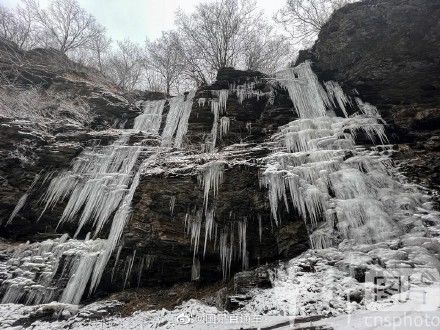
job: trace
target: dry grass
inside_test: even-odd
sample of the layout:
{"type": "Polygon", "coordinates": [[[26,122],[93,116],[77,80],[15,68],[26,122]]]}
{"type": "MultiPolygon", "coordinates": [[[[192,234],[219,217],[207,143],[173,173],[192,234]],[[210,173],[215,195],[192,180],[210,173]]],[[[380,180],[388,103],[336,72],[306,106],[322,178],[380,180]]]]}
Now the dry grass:
{"type": "Polygon", "coordinates": [[[8,86],[6,87],[0,87],[0,116],[4,117],[29,120],[33,123],[38,124],[43,128],[46,127],[49,131],[53,124],[61,123],[83,126],[89,122],[90,118],[89,106],[84,102],[79,99],[70,99],[59,93],[55,94],[43,90],[38,87],[26,88],[8,86]]]}

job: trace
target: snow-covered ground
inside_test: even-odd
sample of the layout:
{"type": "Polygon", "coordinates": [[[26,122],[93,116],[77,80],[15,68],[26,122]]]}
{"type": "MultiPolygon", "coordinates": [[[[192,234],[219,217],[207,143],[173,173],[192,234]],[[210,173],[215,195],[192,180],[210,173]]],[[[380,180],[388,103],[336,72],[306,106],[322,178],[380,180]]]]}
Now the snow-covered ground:
{"type": "Polygon", "coordinates": [[[172,310],[139,311],[125,318],[107,312],[119,303],[114,301],[99,302],[79,308],[66,304],[50,304],[35,306],[26,306],[10,304],[0,306],[0,323],[4,329],[20,329],[29,325],[32,329],[221,329],[260,328],[277,325],[277,329],[311,326],[331,327],[337,329],[440,329],[440,279],[437,255],[433,246],[440,246],[438,238],[430,238],[428,243],[425,237],[403,239],[368,245],[359,245],[346,241],[338,247],[321,250],[310,250],[273,270],[271,279],[273,287],[269,289],[256,289],[248,293],[248,300],[235,312],[226,312],[197,300],[190,300],[172,310]],[[365,283],[357,282],[361,273],[365,275],[365,283]],[[391,263],[399,266],[386,268],[382,267],[391,263]],[[50,320],[40,318],[46,314],[50,320]]]}

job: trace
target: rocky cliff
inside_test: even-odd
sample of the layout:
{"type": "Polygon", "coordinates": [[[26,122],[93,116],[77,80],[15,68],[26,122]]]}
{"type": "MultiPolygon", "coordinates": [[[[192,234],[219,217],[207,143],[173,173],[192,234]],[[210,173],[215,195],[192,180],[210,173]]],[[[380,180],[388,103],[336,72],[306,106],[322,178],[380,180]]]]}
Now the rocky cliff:
{"type": "MultiPolygon", "coordinates": [[[[59,254],[57,266],[74,264],[72,255],[80,260],[75,269],[92,269],[99,262],[96,251],[109,251],[91,298],[133,288],[153,288],[157,294],[189,298],[205,288],[216,292],[222,285],[213,284],[232,278],[239,271],[294,257],[309,248],[311,240],[318,246],[338,245],[355,226],[354,234],[374,241],[383,224],[364,226],[365,216],[380,213],[351,211],[349,219],[332,222],[322,212],[319,188],[325,185],[323,196],[334,204],[335,199],[349,199],[362,190],[358,184],[372,168],[387,178],[383,182],[372,175],[367,179],[376,195],[384,182],[404,196],[410,193],[387,177],[388,155],[392,154],[412,180],[433,188],[438,187],[439,113],[438,32],[438,5],[428,1],[368,1],[348,5],[335,13],[323,29],[314,48],[301,54],[299,61],[311,60],[321,82],[327,82],[325,91],[306,64],[278,78],[284,85],[257,72],[244,72],[227,68],[219,72],[215,83],[185,95],[160,101],[163,96],[152,93],[124,94],[97,73],[76,64],[53,50],[20,51],[4,40],[0,45],[0,63],[2,74],[0,121],[0,177],[2,188],[0,195],[1,236],[7,240],[3,258],[9,262],[7,274],[20,275],[32,259],[30,272],[34,279],[49,271],[46,267],[59,254]],[[377,134],[381,143],[386,141],[380,118],[370,105],[353,102],[359,96],[378,106],[381,115],[388,123],[387,130],[392,142],[398,144],[397,152],[390,147],[373,148],[371,136],[377,134]],[[326,186],[328,181],[317,178],[340,170],[347,165],[356,175],[332,175],[335,185],[346,180],[339,193],[326,186]],[[312,182],[300,187],[296,195],[307,194],[305,200],[296,199],[293,182],[289,196],[287,183],[299,175],[312,182]],[[12,256],[10,247],[29,240],[31,244],[19,248],[27,265],[12,256]],[[292,95],[302,104],[317,112],[296,121],[304,109],[291,101],[292,95]],[[324,152],[315,154],[309,139],[324,144],[324,152]],[[263,173],[271,164],[276,168],[269,180],[262,180],[263,173]],[[57,250],[44,261],[38,254],[46,249],[57,250]],[[372,163],[357,164],[370,154],[374,155],[372,163]],[[112,236],[116,243],[108,249],[105,239],[112,236]],[[172,285],[191,281],[190,285],[169,289],[172,285]],[[296,85],[296,79],[304,79],[304,89],[296,85]],[[338,81],[351,101],[344,100],[338,81]],[[343,118],[346,111],[360,117],[343,118]],[[357,224],[349,222],[360,216],[357,224]],[[421,19],[429,12],[429,19],[421,19]]],[[[240,295],[227,301],[228,308],[237,308],[249,288],[271,286],[266,268],[262,266],[256,270],[237,274],[227,289],[240,295]]],[[[416,227],[405,216],[419,201],[419,195],[398,205],[385,194],[383,203],[389,206],[397,228],[418,231],[430,221],[427,210],[416,227]]],[[[53,271],[52,281],[60,284],[51,295],[72,302],[80,301],[75,292],[59,293],[76,279],[69,275],[64,271],[53,271]]],[[[8,302],[46,302],[45,298],[30,289],[26,288],[33,296],[9,293],[8,302]]],[[[84,283],[73,283],[84,291],[89,287],[88,275],[84,283]]],[[[304,273],[313,272],[313,266],[303,266],[304,273]]],[[[359,281],[366,270],[358,266],[359,281]]],[[[146,305],[129,296],[128,301],[146,305]]]]}
{"type": "Polygon", "coordinates": [[[382,115],[390,127],[390,135],[394,142],[399,143],[401,152],[397,157],[402,159],[407,171],[416,181],[438,189],[440,183],[438,161],[439,153],[440,105],[440,2],[428,0],[365,0],[348,5],[335,12],[322,29],[313,48],[300,53],[298,63],[308,59],[314,62],[314,68],[324,80],[332,79],[341,83],[346,91],[352,95],[360,95],[370,103],[377,105],[382,115]]]}
{"type": "MultiPolygon", "coordinates": [[[[188,121],[188,131],[184,137],[185,153],[175,150],[158,157],[150,167],[162,170],[147,170],[141,174],[138,188],[133,195],[131,219],[122,233],[120,249],[110,258],[98,291],[102,293],[117,291],[129,287],[170,285],[191,280],[194,261],[194,233],[188,232],[187,217],[197,218],[204,205],[206,190],[201,183],[205,167],[209,169],[210,164],[219,162],[224,179],[218,187],[215,212],[216,232],[213,236],[235,232],[228,240],[234,246],[234,255],[238,252],[238,230],[243,230],[247,240],[247,267],[295,256],[308,247],[308,236],[304,223],[294,216],[285,214],[283,224],[276,226],[268,220],[271,212],[264,189],[260,188],[258,159],[269,154],[270,149],[259,144],[294,117],[291,101],[281,87],[274,101],[268,102],[272,88],[261,73],[226,69],[219,72],[217,82],[196,92],[188,121]],[[222,116],[225,120],[216,128],[224,134],[216,142],[212,141],[213,122],[220,119],[211,111],[211,100],[234,84],[244,87],[243,91],[231,94],[222,116]],[[199,155],[214,142],[219,153],[199,155]]],[[[1,45],[1,62],[3,72],[1,125],[2,157],[0,168],[3,188],[0,194],[2,237],[12,242],[38,242],[44,239],[60,239],[64,232],[74,237],[77,225],[70,222],[59,223],[68,200],[63,200],[46,210],[43,200],[51,180],[70,168],[72,163],[87,154],[105,150],[129,132],[127,148],[143,146],[143,154],[136,160],[137,166],[150,155],[148,150],[160,144],[156,137],[144,133],[127,130],[133,127],[135,118],[143,113],[144,101],[160,99],[161,95],[150,93],[124,94],[99,74],[76,64],[54,50],[37,50],[22,52],[4,40],[1,45]]],[[[208,243],[196,280],[209,283],[221,281],[224,276],[218,252],[220,242],[208,243]]],[[[161,132],[165,130],[165,121],[171,110],[171,103],[165,102],[161,132]]],[[[231,266],[231,273],[242,269],[242,262],[234,256],[231,266]]],[[[99,236],[105,238],[109,230],[107,226],[99,236]]],[[[84,238],[90,226],[77,237],[84,238]]]]}

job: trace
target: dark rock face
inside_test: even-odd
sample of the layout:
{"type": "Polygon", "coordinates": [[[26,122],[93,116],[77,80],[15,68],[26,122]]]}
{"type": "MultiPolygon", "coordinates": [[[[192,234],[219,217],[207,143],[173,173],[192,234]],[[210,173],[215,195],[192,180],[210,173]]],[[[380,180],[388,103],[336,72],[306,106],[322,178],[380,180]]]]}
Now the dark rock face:
{"type": "Polygon", "coordinates": [[[299,61],[309,57],[315,62],[315,66],[323,76],[330,76],[335,80],[344,82],[349,89],[356,88],[365,100],[377,104],[405,104],[438,102],[440,98],[440,2],[428,0],[368,0],[348,5],[336,12],[320,32],[319,39],[310,51],[302,53],[299,61]]]}
{"type": "Polygon", "coordinates": [[[439,189],[440,185],[438,174],[438,138],[440,134],[440,2],[428,0],[366,0],[348,5],[337,11],[322,29],[318,40],[312,49],[301,52],[298,61],[311,60],[318,75],[325,80],[335,80],[341,83],[347,93],[356,96],[358,92],[363,99],[377,106],[382,116],[388,122],[391,142],[399,144],[400,152],[396,154],[396,159],[402,163],[403,169],[413,181],[427,184],[432,188],[439,189]]]}
{"type": "Polygon", "coordinates": [[[234,83],[239,85],[243,84],[248,81],[257,79],[260,80],[266,77],[265,75],[257,71],[253,71],[249,70],[246,71],[236,70],[230,67],[219,69],[217,74],[215,83],[211,87],[212,89],[225,88],[229,88],[229,85],[234,83]]]}

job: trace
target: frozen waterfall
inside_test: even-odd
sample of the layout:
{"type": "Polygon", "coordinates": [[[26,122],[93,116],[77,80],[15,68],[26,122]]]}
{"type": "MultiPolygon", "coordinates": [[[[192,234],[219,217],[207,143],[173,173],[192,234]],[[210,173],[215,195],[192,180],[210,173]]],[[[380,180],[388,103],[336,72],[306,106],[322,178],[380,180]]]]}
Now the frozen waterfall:
{"type": "MultiPolygon", "coordinates": [[[[72,163],[71,167],[52,178],[42,199],[44,208],[40,218],[61,202],[65,202],[64,210],[59,220],[58,227],[66,223],[76,224],[74,239],[69,239],[67,233],[58,239],[22,245],[17,248],[13,256],[2,269],[9,277],[0,285],[1,303],[18,303],[35,304],[51,302],[55,300],[65,303],[78,304],[87,288],[92,293],[99,284],[110,257],[118,245],[124,228],[132,214],[131,203],[140,179],[141,172],[148,162],[149,157],[154,157],[158,152],[158,148],[149,146],[143,141],[134,144],[130,144],[130,138],[134,131],[140,131],[147,134],[156,135],[162,146],[179,148],[187,131],[195,91],[188,94],[169,99],[169,109],[163,131],[160,132],[167,100],[147,101],[143,102],[143,113],[135,118],[133,130],[123,130],[119,132],[119,138],[110,146],[86,148],[72,163]],[[106,239],[102,239],[104,228],[110,228],[106,239]]],[[[24,194],[10,218],[10,222],[25,203],[28,195],[24,194]]]]}
{"type": "MultiPolygon", "coordinates": [[[[124,255],[120,238],[132,214],[132,202],[139,184],[147,181],[147,175],[161,173],[175,165],[195,181],[197,198],[187,206],[185,218],[181,217],[183,198],[175,191],[166,196],[167,210],[172,218],[183,222],[192,254],[191,279],[201,279],[204,257],[217,252],[224,279],[228,278],[237,261],[244,270],[248,268],[256,242],[248,241],[256,231],[259,242],[264,244],[265,214],[270,214],[271,222],[279,225],[289,217],[294,221],[296,216],[307,225],[312,248],[327,248],[347,239],[370,243],[398,235],[405,225],[408,214],[419,207],[421,197],[418,191],[400,180],[390,158],[392,147],[388,145],[384,122],[374,106],[345,94],[337,82],[330,81],[321,83],[308,62],[278,73],[275,78],[288,92],[298,118],[279,128],[269,141],[254,143],[259,152],[256,157],[251,145],[244,142],[223,146],[243,133],[243,139],[262,128],[259,122],[241,122],[242,129],[234,125],[239,122],[233,111],[226,111],[229,96],[235,94],[228,102],[242,103],[252,97],[270,96],[267,102],[273,101],[274,93],[256,89],[256,82],[247,82],[241,85],[231,85],[229,89],[211,90],[212,99],[198,98],[197,108],[214,121],[197,137],[204,144],[203,153],[196,152],[197,146],[182,150],[193,105],[195,91],[165,100],[145,101],[142,105],[142,112],[134,121],[133,129],[117,130],[117,138],[111,145],[88,147],[74,160],[69,168],[48,179],[49,184],[41,199],[43,206],[42,218],[62,202],[64,209],[58,221],[58,228],[74,227],[73,238],[63,235],[55,239],[20,245],[1,271],[9,276],[0,286],[2,302],[35,304],[55,301],[78,304],[87,289],[90,294],[98,287],[111,257],[116,256],[111,274],[112,281],[118,262],[124,255]],[[225,211],[223,192],[235,183],[226,175],[236,166],[252,166],[259,175],[263,198],[267,192],[267,202],[259,203],[266,209],[260,214],[225,211]],[[361,146],[358,141],[369,141],[378,147],[361,146]],[[229,133],[230,139],[217,143],[229,133]]],[[[143,270],[150,268],[154,255],[143,256],[136,248],[125,260],[127,273],[121,278],[125,288],[130,284],[133,269],[138,269],[137,281],[139,286],[143,270]],[[136,257],[140,262],[138,268],[134,264],[136,257]]],[[[8,222],[13,220],[31,195],[27,192],[18,202],[8,222]]]]}
{"type": "Polygon", "coordinates": [[[177,148],[181,147],[183,138],[187,131],[188,127],[188,121],[191,111],[195,92],[191,92],[186,95],[182,95],[172,98],[169,102],[169,107],[170,107],[165,126],[162,135],[162,146],[173,146],[177,148]]]}
{"type": "Polygon", "coordinates": [[[160,100],[156,101],[148,101],[144,102],[144,113],[135,118],[134,127],[135,130],[139,130],[147,133],[156,134],[156,136],[159,132],[160,126],[162,122],[163,111],[166,101],[167,100],[160,100]]]}
{"type": "Polygon", "coordinates": [[[326,82],[323,87],[311,68],[310,63],[306,62],[297,67],[286,70],[277,75],[277,79],[288,91],[299,118],[280,128],[272,138],[279,148],[265,159],[267,166],[262,172],[261,184],[267,188],[273,218],[278,222],[280,205],[288,212],[294,208],[306,223],[309,230],[312,248],[325,248],[337,243],[338,239],[354,239],[358,242],[374,242],[397,235],[400,230],[399,222],[405,212],[398,203],[398,199],[411,195],[411,203],[404,206],[414,210],[418,205],[418,193],[397,179],[389,157],[390,148],[386,146],[370,149],[356,145],[357,136],[362,135],[373,143],[382,145],[387,143],[383,121],[374,107],[357,98],[353,103],[336,82],[326,82]],[[358,105],[358,111],[349,116],[348,107],[353,107],[354,103],[358,105]],[[338,106],[345,117],[337,117],[334,110],[338,106]],[[391,193],[394,197],[394,201],[389,198],[391,193]]]}

